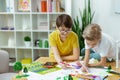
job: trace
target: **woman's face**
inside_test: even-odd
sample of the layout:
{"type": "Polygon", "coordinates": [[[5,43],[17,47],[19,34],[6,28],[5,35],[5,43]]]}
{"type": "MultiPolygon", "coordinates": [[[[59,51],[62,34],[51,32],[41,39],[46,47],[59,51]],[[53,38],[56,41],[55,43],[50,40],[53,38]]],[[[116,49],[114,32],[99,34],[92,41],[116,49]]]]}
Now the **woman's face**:
{"type": "Polygon", "coordinates": [[[58,28],[58,29],[60,33],[61,38],[62,37],[66,37],[69,33],[71,30],[71,28],[67,28],[64,26],[62,26],[58,28]]]}

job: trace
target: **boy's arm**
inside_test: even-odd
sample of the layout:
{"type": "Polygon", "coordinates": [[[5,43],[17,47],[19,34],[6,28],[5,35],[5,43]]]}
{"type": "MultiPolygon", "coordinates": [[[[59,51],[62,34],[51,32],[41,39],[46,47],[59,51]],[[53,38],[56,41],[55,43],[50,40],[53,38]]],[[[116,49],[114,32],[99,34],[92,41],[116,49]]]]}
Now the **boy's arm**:
{"type": "Polygon", "coordinates": [[[65,60],[79,60],[80,50],[79,48],[74,48],[73,50],[73,54],[71,55],[66,56],[62,56],[62,59],[65,60]]]}
{"type": "Polygon", "coordinates": [[[91,67],[94,66],[105,66],[106,62],[106,57],[101,57],[101,61],[97,63],[93,64],[92,64],[87,65],[91,67]]]}
{"type": "MultiPolygon", "coordinates": [[[[90,53],[90,49],[86,49],[85,51],[84,64],[82,64],[81,71],[86,72],[88,72],[87,67],[88,66],[90,65],[88,65],[90,53]]],[[[81,64],[81,63],[80,62],[80,64],[81,64]]]]}
{"type": "Polygon", "coordinates": [[[90,54],[90,49],[86,49],[85,52],[84,65],[87,66],[88,66],[90,54]]]}

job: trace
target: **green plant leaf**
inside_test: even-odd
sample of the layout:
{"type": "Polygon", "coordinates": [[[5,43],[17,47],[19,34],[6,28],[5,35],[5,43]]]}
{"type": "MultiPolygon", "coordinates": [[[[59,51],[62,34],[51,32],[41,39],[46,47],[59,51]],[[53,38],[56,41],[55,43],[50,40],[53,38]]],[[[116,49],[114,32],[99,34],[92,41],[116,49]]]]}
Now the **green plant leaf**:
{"type": "Polygon", "coordinates": [[[18,71],[22,70],[22,63],[20,62],[16,62],[13,67],[14,69],[14,71],[18,71]]]}
{"type": "Polygon", "coordinates": [[[72,29],[78,36],[79,41],[78,39],[79,42],[80,50],[83,48],[84,48],[85,44],[84,46],[84,38],[82,36],[83,32],[85,28],[89,23],[90,25],[92,21],[95,13],[95,10],[92,14],[91,12],[91,8],[90,3],[91,5],[90,0],[88,0],[88,2],[85,0],[84,3],[85,6],[84,7],[83,11],[79,9],[80,16],[79,14],[80,18],[78,18],[78,16],[74,19],[73,20],[73,25],[72,29]]]}
{"type": "Polygon", "coordinates": [[[31,41],[31,38],[29,36],[25,36],[24,39],[24,41],[31,41]]]}

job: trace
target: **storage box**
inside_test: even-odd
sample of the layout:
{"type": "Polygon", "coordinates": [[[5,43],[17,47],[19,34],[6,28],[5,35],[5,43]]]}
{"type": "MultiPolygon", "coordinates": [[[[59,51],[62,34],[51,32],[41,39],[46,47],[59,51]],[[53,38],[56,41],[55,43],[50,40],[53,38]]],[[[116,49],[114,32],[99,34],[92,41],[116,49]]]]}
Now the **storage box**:
{"type": "Polygon", "coordinates": [[[38,29],[39,30],[48,30],[48,22],[42,21],[44,22],[39,22],[38,29]]]}
{"type": "Polygon", "coordinates": [[[30,58],[25,58],[21,60],[22,64],[28,64],[32,63],[32,59],[30,58]]]}

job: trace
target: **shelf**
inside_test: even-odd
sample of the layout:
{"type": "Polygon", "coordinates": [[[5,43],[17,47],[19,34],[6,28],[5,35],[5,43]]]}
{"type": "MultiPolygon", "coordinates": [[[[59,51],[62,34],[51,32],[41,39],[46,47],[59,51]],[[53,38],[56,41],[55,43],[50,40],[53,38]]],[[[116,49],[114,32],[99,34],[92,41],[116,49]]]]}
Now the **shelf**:
{"type": "Polygon", "coordinates": [[[15,30],[0,30],[0,32],[15,32],[15,30]]]}
{"type": "Polygon", "coordinates": [[[18,47],[16,48],[18,49],[32,49],[32,47],[20,46],[18,47]]]}
{"type": "Polygon", "coordinates": [[[33,47],[33,49],[45,50],[49,50],[49,48],[43,48],[37,47],[33,47]]]}
{"type": "Polygon", "coordinates": [[[15,14],[30,14],[30,12],[15,12],[15,14]]]}
{"type": "Polygon", "coordinates": [[[8,51],[10,58],[15,58],[15,60],[14,62],[10,62],[9,66],[13,66],[16,61],[20,61],[25,58],[31,58],[32,60],[33,61],[40,57],[44,57],[49,56],[49,51],[50,49],[48,41],[48,37],[50,33],[56,29],[56,24],[55,22],[58,15],[63,14],[69,14],[71,13],[67,13],[70,11],[68,7],[71,7],[71,0],[59,0],[61,2],[56,3],[55,1],[59,1],[57,0],[22,0],[20,1],[29,1],[21,4],[19,2],[20,0],[4,0],[0,0],[0,42],[0,48],[4,50],[8,51]],[[24,42],[24,38],[25,36],[29,36],[31,38],[31,42],[30,46],[26,47],[24,42]],[[28,5],[25,5],[25,3],[28,3],[28,5]],[[21,5],[24,4],[24,6],[21,5]],[[53,2],[50,2],[51,1],[53,2]],[[61,4],[58,4],[59,3],[61,4]]]}
{"type": "Polygon", "coordinates": [[[14,66],[15,62],[9,62],[9,66],[14,66]]]}
{"type": "Polygon", "coordinates": [[[16,32],[31,32],[31,30],[16,30],[16,32]]]}
{"type": "Polygon", "coordinates": [[[0,14],[13,14],[13,12],[0,12],[0,14]]]}
{"type": "Polygon", "coordinates": [[[32,30],[32,32],[48,32],[50,30],[32,30]]]}
{"type": "Polygon", "coordinates": [[[11,46],[5,45],[7,46],[3,45],[5,46],[0,46],[0,48],[6,48],[10,49],[13,48],[13,49],[17,47],[15,46],[11,46]]]}

